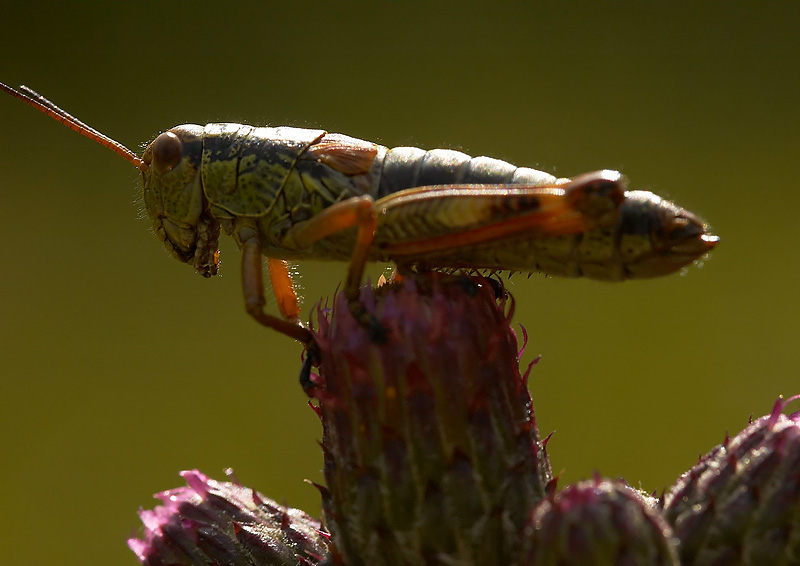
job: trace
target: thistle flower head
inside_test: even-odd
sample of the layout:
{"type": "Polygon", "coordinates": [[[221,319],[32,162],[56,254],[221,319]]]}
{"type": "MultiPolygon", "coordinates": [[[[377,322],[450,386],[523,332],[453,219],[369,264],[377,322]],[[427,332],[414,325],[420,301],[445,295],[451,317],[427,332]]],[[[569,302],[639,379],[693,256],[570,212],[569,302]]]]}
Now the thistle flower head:
{"type": "Polygon", "coordinates": [[[250,489],[231,482],[217,482],[196,470],[181,472],[188,485],[156,494],[163,503],[152,510],[142,510],[138,513],[146,530],[141,538],[130,538],[127,543],[142,564],[149,566],[170,566],[174,565],[215,566],[241,565],[254,566],[313,566],[329,555],[327,535],[318,522],[301,511],[284,507],[250,489]]]}
{"type": "Polygon", "coordinates": [[[379,347],[352,317],[342,295],[336,301],[330,318],[320,317],[320,374],[308,392],[318,400],[323,429],[326,487],[323,491],[323,511],[334,542],[348,565],[439,562],[466,564],[509,563],[520,547],[521,531],[530,508],[543,498],[550,475],[549,464],[539,438],[525,379],[519,374],[517,341],[509,325],[505,295],[485,279],[433,274],[383,286],[374,292],[366,289],[360,298],[388,331],[388,341],[379,347]]]}
{"type": "Polygon", "coordinates": [[[778,399],[771,413],[754,421],[734,438],[726,440],[703,456],[694,467],[682,475],[665,496],[664,513],[680,540],[680,556],[687,564],[800,564],[800,411],[787,417],[782,411],[795,397],[786,401],[778,399]]]}
{"type": "Polygon", "coordinates": [[[667,523],[646,497],[623,482],[596,478],[570,486],[541,502],[533,512],[526,544],[528,554],[522,563],[533,566],[560,566],[564,565],[607,566],[678,566],[676,542],[667,523]]]}

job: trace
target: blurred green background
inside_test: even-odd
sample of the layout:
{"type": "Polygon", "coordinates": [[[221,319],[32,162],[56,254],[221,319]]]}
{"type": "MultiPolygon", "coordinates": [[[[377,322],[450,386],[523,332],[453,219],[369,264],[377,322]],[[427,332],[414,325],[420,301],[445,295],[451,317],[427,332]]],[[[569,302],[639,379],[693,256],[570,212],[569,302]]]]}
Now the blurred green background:
{"type": "MultiPolygon", "coordinates": [[[[264,3],[142,2],[3,4],[0,41],[1,81],[32,86],[86,122],[135,149],[175,123],[222,121],[321,127],[393,146],[449,147],[568,175],[604,168],[620,169],[636,188],[651,189],[708,218],[723,242],[702,268],[659,280],[614,284],[517,276],[509,284],[531,339],[523,362],[544,354],[530,381],[542,435],[558,430],[548,446],[555,472],[563,471],[562,485],[599,472],[651,490],[668,486],[697,456],[769,409],[778,395],[800,393],[798,214],[800,4],[793,2],[610,2],[451,4],[416,2],[264,3]]],[[[142,218],[137,171],[114,155],[8,97],[0,97],[0,182],[3,273],[0,279],[0,483],[0,561],[4,564],[136,564],[124,541],[138,529],[137,507],[152,505],[151,493],[180,484],[179,470],[196,467],[218,478],[231,465],[243,482],[282,502],[318,513],[318,493],[302,479],[321,481],[320,427],[297,384],[300,348],[257,325],[243,313],[236,246],[223,241],[223,276],[206,281],[167,255],[142,218]]],[[[344,264],[301,264],[306,314],[317,300],[331,295],[344,273],[344,264]]]]}

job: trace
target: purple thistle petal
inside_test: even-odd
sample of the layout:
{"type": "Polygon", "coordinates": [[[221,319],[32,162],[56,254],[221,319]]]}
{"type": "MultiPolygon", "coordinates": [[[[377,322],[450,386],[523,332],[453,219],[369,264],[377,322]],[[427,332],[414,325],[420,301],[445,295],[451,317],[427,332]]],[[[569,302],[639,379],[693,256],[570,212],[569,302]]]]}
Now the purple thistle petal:
{"type": "Polygon", "coordinates": [[[299,510],[284,507],[256,492],[237,483],[216,481],[195,470],[180,473],[189,486],[164,491],[155,496],[163,503],[152,510],[141,510],[139,514],[145,529],[142,538],[130,538],[127,543],[141,563],[149,566],[174,565],[221,566],[226,565],[267,566],[299,565],[311,566],[322,563],[329,555],[327,534],[323,532],[320,523],[299,510]]]}
{"type": "Polygon", "coordinates": [[[517,358],[520,359],[523,355],[527,346],[528,342],[528,334],[525,326],[520,323],[519,324],[523,337],[523,341],[522,345],[519,349],[517,354],[517,358]]]}

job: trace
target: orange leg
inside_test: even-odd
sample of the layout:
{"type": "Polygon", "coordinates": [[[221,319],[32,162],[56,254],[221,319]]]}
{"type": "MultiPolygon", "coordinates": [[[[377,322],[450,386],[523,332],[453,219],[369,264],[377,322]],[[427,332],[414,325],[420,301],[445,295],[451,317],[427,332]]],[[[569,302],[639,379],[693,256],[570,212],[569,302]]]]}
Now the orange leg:
{"type": "MultiPolygon", "coordinates": [[[[242,249],[242,279],[246,310],[258,322],[305,344],[310,344],[314,340],[311,332],[302,326],[296,316],[290,321],[264,312],[265,299],[264,294],[262,268],[262,247],[256,235],[244,242],[242,249]]],[[[292,310],[292,301],[280,296],[276,290],[280,311],[288,318],[292,310]]],[[[285,271],[277,276],[282,292],[286,291],[281,280],[283,273],[288,279],[288,273],[283,265],[285,271]]],[[[294,292],[289,278],[289,287],[293,295],[294,292]]],[[[296,310],[296,295],[293,302],[296,310]]],[[[280,268],[275,271],[280,273],[280,268]]]]}
{"type": "Polygon", "coordinates": [[[294,244],[302,248],[310,247],[316,242],[341,230],[356,227],[357,232],[344,289],[351,312],[363,327],[369,330],[375,342],[382,343],[386,340],[385,331],[378,321],[368,313],[359,299],[359,289],[374,238],[377,225],[377,218],[373,199],[367,196],[348,199],[327,208],[300,227],[291,231],[289,236],[294,244]]]}
{"type": "Polygon", "coordinates": [[[273,291],[277,300],[279,311],[284,318],[290,321],[299,321],[300,311],[298,299],[296,294],[291,276],[289,272],[287,262],[283,260],[272,258],[267,259],[269,277],[273,291]]]}

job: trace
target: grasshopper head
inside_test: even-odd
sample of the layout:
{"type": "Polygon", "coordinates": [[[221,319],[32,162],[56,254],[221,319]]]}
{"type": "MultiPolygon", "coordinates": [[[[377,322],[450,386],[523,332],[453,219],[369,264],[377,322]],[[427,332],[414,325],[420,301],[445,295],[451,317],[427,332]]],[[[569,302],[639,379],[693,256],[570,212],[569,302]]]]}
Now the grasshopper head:
{"type": "Polygon", "coordinates": [[[218,239],[220,226],[210,213],[202,187],[200,172],[203,128],[198,125],[188,124],[175,127],[159,135],[147,147],[142,158],[149,167],[143,173],[144,200],[147,211],[154,224],[155,233],[173,257],[185,263],[191,264],[202,276],[209,277],[217,273],[219,265],[218,239]]]}
{"type": "Polygon", "coordinates": [[[647,191],[630,191],[625,193],[626,199],[621,205],[617,229],[619,240],[619,252],[629,278],[648,278],[672,273],[701,258],[715,247],[719,241],[719,237],[711,234],[708,225],[692,213],[647,191]]]}

